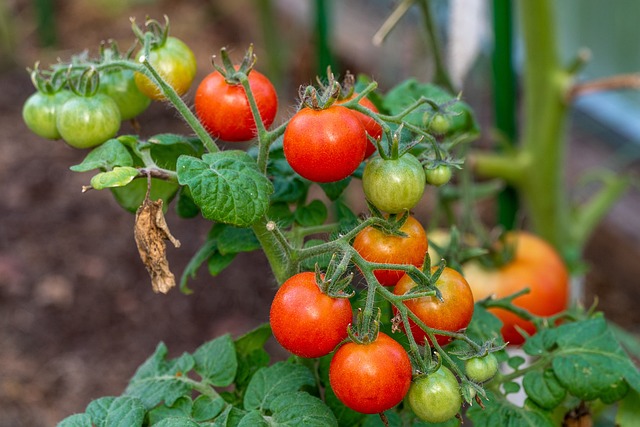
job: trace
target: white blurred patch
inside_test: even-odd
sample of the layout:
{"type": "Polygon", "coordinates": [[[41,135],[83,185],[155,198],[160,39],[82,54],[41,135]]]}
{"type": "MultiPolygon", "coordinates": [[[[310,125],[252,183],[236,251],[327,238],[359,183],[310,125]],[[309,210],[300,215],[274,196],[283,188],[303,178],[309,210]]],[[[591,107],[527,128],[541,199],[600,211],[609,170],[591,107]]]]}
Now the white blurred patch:
{"type": "Polygon", "coordinates": [[[445,57],[452,81],[456,87],[461,87],[466,76],[480,53],[484,41],[488,33],[488,19],[487,14],[488,8],[486,0],[450,0],[449,6],[450,10],[448,26],[448,39],[445,57]]]}

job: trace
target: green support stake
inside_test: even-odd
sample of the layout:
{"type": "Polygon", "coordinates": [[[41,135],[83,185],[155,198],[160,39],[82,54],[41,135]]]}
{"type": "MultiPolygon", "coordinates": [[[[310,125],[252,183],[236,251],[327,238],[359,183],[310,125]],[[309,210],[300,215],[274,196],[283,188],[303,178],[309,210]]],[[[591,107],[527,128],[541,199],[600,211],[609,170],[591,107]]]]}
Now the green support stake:
{"type": "MultiPolygon", "coordinates": [[[[492,56],[493,72],[493,90],[495,125],[498,130],[510,144],[514,144],[517,136],[516,111],[516,78],[513,66],[512,43],[513,37],[512,14],[512,0],[493,0],[493,9],[494,49],[492,56]]],[[[506,229],[514,229],[517,211],[519,204],[517,193],[514,188],[508,187],[498,196],[498,223],[506,229]]]]}
{"type": "Polygon", "coordinates": [[[317,60],[317,76],[325,76],[327,68],[330,65],[335,74],[338,72],[332,53],[330,39],[331,30],[330,26],[331,6],[331,0],[315,0],[316,36],[317,60]]]}
{"type": "Polygon", "coordinates": [[[55,12],[54,4],[53,0],[35,0],[34,5],[36,13],[36,20],[38,37],[40,42],[43,47],[49,47],[54,46],[57,42],[55,12]]]}

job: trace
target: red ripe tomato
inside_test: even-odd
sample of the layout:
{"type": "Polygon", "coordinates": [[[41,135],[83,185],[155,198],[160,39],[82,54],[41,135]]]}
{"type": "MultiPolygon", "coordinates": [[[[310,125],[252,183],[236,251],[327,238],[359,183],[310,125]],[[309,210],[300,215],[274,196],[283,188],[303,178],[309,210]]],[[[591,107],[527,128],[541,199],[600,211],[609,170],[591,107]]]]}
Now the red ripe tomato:
{"type": "MultiPolygon", "coordinates": [[[[473,295],[468,283],[462,275],[453,269],[446,267],[435,284],[442,294],[443,302],[434,296],[414,299],[403,301],[407,308],[428,326],[432,328],[454,332],[461,330],[467,327],[471,320],[474,309],[473,295]]],[[[406,275],[399,280],[394,290],[395,295],[402,295],[417,285],[410,276],[406,275]]],[[[422,343],[427,339],[427,335],[410,319],[411,330],[418,343],[422,343]]],[[[437,344],[444,345],[451,341],[451,337],[436,335],[437,344]]],[[[434,266],[431,271],[435,272],[438,268],[434,266]]]]}
{"type": "Polygon", "coordinates": [[[304,272],[295,275],[290,278],[280,287],[275,296],[270,309],[270,320],[272,331],[276,339],[285,349],[298,356],[310,358],[320,357],[329,354],[342,341],[347,338],[347,328],[352,320],[352,310],[350,301],[345,298],[332,298],[321,291],[315,280],[315,272],[304,272]]]}
{"type": "Polygon", "coordinates": [[[400,344],[384,333],[379,333],[377,339],[371,343],[361,344],[350,342],[341,346],[335,353],[330,364],[329,376],[331,386],[337,397],[348,407],[361,413],[372,414],[383,412],[393,407],[402,401],[410,387],[412,376],[412,368],[410,360],[405,350],[400,344]]]}
{"type": "MultiPolygon", "coordinates": [[[[353,247],[365,260],[376,263],[409,264],[421,268],[428,248],[428,242],[424,228],[414,217],[409,216],[400,230],[408,236],[403,237],[386,234],[382,231],[373,227],[367,227],[359,233],[354,240],[353,247]]],[[[380,283],[385,286],[394,286],[405,273],[399,270],[374,270],[374,274],[380,283]]]]}
{"type": "Polygon", "coordinates": [[[285,156],[289,164],[298,174],[307,179],[316,182],[333,182],[341,180],[352,174],[358,167],[364,158],[367,142],[366,132],[363,125],[354,113],[343,106],[334,105],[326,109],[316,110],[309,108],[303,108],[292,117],[284,133],[283,147],[285,156]]]}
{"type": "MultiPolygon", "coordinates": [[[[206,129],[213,136],[231,142],[248,141],[256,136],[256,126],[244,88],[239,84],[229,84],[218,71],[214,71],[204,78],[197,89],[195,96],[195,110],[198,117],[206,129]]],[[[276,90],[267,77],[253,69],[248,75],[248,80],[265,128],[269,127],[273,122],[276,116],[278,103],[276,90]]]]}
{"type": "MultiPolygon", "coordinates": [[[[477,263],[467,263],[463,268],[463,272],[469,283],[476,301],[492,296],[499,298],[508,296],[528,287],[531,292],[515,299],[513,304],[539,316],[552,316],[566,309],[568,303],[569,277],[566,267],[555,249],[542,239],[532,234],[520,231],[509,234],[507,239],[516,245],[514,258],[508,263],[498,269],[486,270],[477,263]]],[[[504,340],[516,346],[524,343],[524,338],[514,327],[519,326],[531,335],[535,333],[534,325],[510,312],[498,308],[490,310],[503,322],[502,333],[504,340]]]]}
{"type": "MultiPolygon", "coordinates": [[[[381,125],[369,116],[360,112],[351,110],[356,115],[363,125],[366,131],[366,133],[375,139],[378,139],[382,136],[383,130],[381,125]]],[[[359,102],[360,105],[367,108],[375,113],[380,112],[368,98],[364,97],[359,102]]],[[[371,156],[376,150],[376,146],[370,141],[368,141],[364,157],[365,159],[371,156]]],[[[336,103],[340,104],[344,103],[358,95],[355,92],[351,97],[340,100],[336,103]]]]}

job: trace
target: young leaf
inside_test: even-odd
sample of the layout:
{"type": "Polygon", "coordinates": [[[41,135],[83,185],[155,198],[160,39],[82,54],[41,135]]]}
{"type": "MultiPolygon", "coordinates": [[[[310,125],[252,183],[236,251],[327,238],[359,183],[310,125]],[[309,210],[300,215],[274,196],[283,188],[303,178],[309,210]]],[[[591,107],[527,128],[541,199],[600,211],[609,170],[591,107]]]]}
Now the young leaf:
{"type": "Polygon", "coordinates": [[[250,226],[267,212],[269,205],[269,197],[273,190],[272,184],[259,170],[253,159],[244,152],[235,150],[204,154],[201,159],[189,156],[181,156],[177,163],[178,182],[189,187],[194,201],[200,208],[204,217],[211,220],[244,227],[250,226]]]}
{"type": "Polygon", "coordinates": [[[185,353],[179,358],[167,361],[166,358],[168,350],[165,344],[160,342],[152,356],[145,361],[137,370],[123,394],[140,398],[145,408],[150,409],[163,402],[167,405],[171,406],[181,397],[189,394],[192,389],[191,381],[186,374],[191,371],[195,364],[193,357],[185,353]]]}
{"type": "Polygon", "coordinates": [[[95,169],[106,170],[110,170],[117,166],[133,166],[134,164],[132,156],[125,146],[117,139],[111,139],[91,151],[80,164],[72,166],[69,169],[75,172],[86,172],[95,169]]]}
{"type": "Polygon", "coordinates": [[[224,335],[202,345],[194,352],[193,357],[195,361],[195,370],[201,377],[209,382],[214,386],[225,387],[231,384],[236,375],[238,364],[234,345],[233,341],[229,335],[224,335]]]}
{"type": "Polygon", "coordinates": [[[280,362],[268,367],[262,368],[254,374],[247,388],[244,398],[244,407],[246,410],[259,409],[263,411],[271,407],[271,404],[278,396],[287,392],[297,391],[304,386],[311,386],[315,385],[315,380],[310,370],[303,366],[285,362],[280,362]]]}
{"type": "Polygon", "coordinates": [[[92,421],[90,416],[84,413],[79,414],[75,414],[65,418],[57,424],[57,427],[93,427],[92,421]]]}
{"type": "Polygon", "coordinates": [[[145,407],[138,398],[125,396],[119,397],[104,397],[91,401],[84,412],[90,416],[93,423],[96,427],[137,427],[143,425],[145,414],[145,407]]]}
{"type": "MultiPolygon", "coordinates": [[[[144,200],[147,190],[147,179],[136,179],[125,186],[111,188],[111,191],[117,203],[121,205],[124,209],[132,213],[135,213],[144,200]]],[[[156,178],[151,178],[151,190],[149,198],[152,200],[162,199],[165,212],[180,186],[176,183],[163,180],[156,178]]]]}
{"type": "Polygon", "coordinates": [[[564,399],[566,395],[566,391],[563,386],[559,383],[552,370],[548,369],[543,372],[537,371],[531,371],[526,374],[523,379],[523,387],[529,398],[535,403],[541,407],[547,409],[552,409],[559,405],[564,399]]]}
{"type": "Polygon", "coordinates": [[[116,166],[111,171],[98,173],[97,175],[93,176],[90,182],[91,186],[96,190],[100,190],[105,188],[120,187],[126,186],[128,184],[139,175],[138,169],[128,166],[116,166]]]}

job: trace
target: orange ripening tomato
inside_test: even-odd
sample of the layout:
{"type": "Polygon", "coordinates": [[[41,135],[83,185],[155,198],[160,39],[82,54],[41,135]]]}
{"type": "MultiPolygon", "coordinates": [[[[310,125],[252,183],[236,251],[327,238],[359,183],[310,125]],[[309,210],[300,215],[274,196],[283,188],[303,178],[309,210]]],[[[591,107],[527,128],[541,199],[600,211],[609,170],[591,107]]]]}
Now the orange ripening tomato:
{"type": "MultiPolygon", "coordinates": [[[[406,234],[406,237],[385,234],[382,230],[372,227],[368,227],[359,232],[353,242],[353,248],[367,261],[376,263],[407,264],[419,267],[423,265],[425,256],[428,249],[428,243],[425,231],[420,222],[410,215],[399,230],[406,234]]],[[[394,286],[405,273],[400,270],[374,270],[374,275],[383,286],[394,286]]]]}
{"type": "MultiPolygon", "coordinates": [[[[435,284],[441,293],[443,300],[442,302],[435,296],[424,297],[403,301],[407,308],[429,327],[446,331],[455,332],[465,329],[469,324],[472,318],[474,310],[474,299],[469,285],[463,276],[455,270],[446,266],[435,284]]],[[[394,289],[394,294],[403,295],[418,285],[406,273],[398,282],[394,289]]],[[[411,320],[409,320],[412,333],[419,344],[424,343],[428,338],[421,328],[411,320]]],[[[451,337],[443,335],[434,335],[439,345],[445,345],[451,341],[451,337]]],[[[430,271],[433,273],[439,268],[435,265],[430,271]]],[[[394,312],[398,311],[394,307],[394,312]]]]}
{"type": "MultiPolygon", "coordinates": [[[[526,232],[519,231],[510,233],[507,237],[508,241],[516,244],[515,254],[512,260],[498,269],[492,270],[483,269],[477,262],[467,263],[463,268],[463,273],[469,283],[476,302],[491,296],[498,298],[505,297],[529,287],[530,292],[515,299],[513,304],[539,316],[551,316],[567,309],[569,289],[569,274],[563,261],[553,247],[541,238],[526,232]]],[[[490,310],[503,322],[502,333],[504,340],[513,345],[521,345],[525,338],[515,329],[516,325],[532,336],[536,331],[534,325],[505,310],[495,308],[490,310]]]]}

